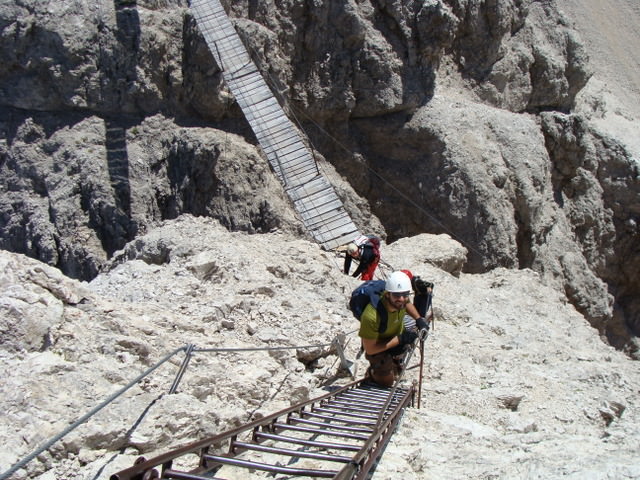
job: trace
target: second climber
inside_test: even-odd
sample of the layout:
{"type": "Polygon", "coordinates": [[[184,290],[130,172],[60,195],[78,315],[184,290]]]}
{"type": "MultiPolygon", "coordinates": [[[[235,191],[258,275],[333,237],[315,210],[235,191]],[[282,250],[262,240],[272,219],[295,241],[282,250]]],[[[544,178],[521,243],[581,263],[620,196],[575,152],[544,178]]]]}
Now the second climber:
{"type": "Polygon", "coordinates": [[[353,258],[358,261],[358,266],[352,275],[355,279],[360,275],[362,281],[372,280],[376,269],[380,260],[380,241],[377,237],[371,236],[362,236],[347,245],[344,262],[344,273],[349,274],[353,258]]]}

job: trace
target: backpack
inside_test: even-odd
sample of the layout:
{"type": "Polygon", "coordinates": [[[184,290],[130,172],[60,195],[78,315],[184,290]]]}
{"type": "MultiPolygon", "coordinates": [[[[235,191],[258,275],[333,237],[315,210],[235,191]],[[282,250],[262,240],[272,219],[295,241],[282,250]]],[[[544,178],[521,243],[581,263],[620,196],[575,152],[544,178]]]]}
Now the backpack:
{"type": "Polygon", "coordinates": [[[376,236],[372,235],[361,235],[355,239],[354,238],[354,243],[360,248],[368,244],[373,250],[376,256],[380,257],[380,247],[381,243],[380,239],[376,236]]]}
{"type": "Polygon", "coordinates": [[[369,235],[368,238],[368,243],[372,245],[374,252],[375,253],[377,257],[380,257],[380,247],[381,243],[379,238],[377,236],[369,235]]]}
{"type": "Polygon", "coordinates": [[[383,280],[370,280],[363,283],[352,292],[349,302],[349,307],[355,318],[359,321],[364,310],[369,303],[376,309],[380,317],[380,324],[378,329],[378,333],[384,332],[387,327],[387,310],[380,301],[380,297],[385,288],[386,282],[383,280]]]}

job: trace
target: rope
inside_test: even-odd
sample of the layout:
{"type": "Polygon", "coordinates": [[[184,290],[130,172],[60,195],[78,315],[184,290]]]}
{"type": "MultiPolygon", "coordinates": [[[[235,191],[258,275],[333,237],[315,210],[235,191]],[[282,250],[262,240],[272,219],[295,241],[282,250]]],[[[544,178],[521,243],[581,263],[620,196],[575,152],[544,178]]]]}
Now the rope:
{"type": "MultiPolygon", "coordinates": [[[[335,339],[330,343],[296,346],[268,347],[228,348],[194,348],[194,344],[189,344],[178,348],[164,357],[156,364],[142,373],[123,388],[110,396],[90,411],[81,417],[62,431],[41,445],[33,452],[15,464],[8,470],[0,475],[0,480],[4,480],[8,478],[17,471],[43,452],[47,450],[58,441],[116,399],[179,352],[183,351],[187,351],[187,357],[183,363],[177,376],[172,385],[169,393],[175,393],[179,382],[187,367],[188,361],[193,353],[198,352],[209,352],[224,353],[258,351],[273,350],[283,350],[330,347],[334,345],[335,339]]],[[[353,331],[346,334],[347,335],[356,332],[353,331]]]]}
{"type": "MultiPolygon", "coordinates": [[[[420,205],[418,204],[385,178],[382,174],[379,173],[367,164],[364,164],[365,168],[377,177],[381,181],[390,187],[402,198],[408,202],[442,228],[444,232],[448,233],[451,237],[455,239],[477,254],[481,253],[472,246],[467,244],[466,242],[459,238],[441,222],[420,205]]],[[[299,110],[292,106],[295,109],[317,128],[320,132],[326,136],[336,145],[342,149],[348,154],[353,156],[353,152],[347,148],[344,144],[330,134],[311,117],[303,111],[299,110]]]]}
{"type": "Polygon", "coordinates": [[[205,348],[201,349],[197,348],[193,349],[193,352],[215,352],[219,353],[240,352],[254,351],[277,350],[304,349],[305,348],[317,348],[330,346],[334,345],[332,341],[331,343],[312,345],[297,346],[281,347],[260,347],[238,348],[205,348]]]}
{"type": "Polygon", "coordinates": [[[171,353],[167,355],[155,365],[140,375],[134,380],[114,394],[109,397],[89,412],[81,417],[58,434],[40,446],[32,453],[14,465],[8,470],[0,475],[0,480],[4,480],[35,458],[88,419],[117,398],[145,377],[167,361],[174,355],[181,351],[185,350],[185,345],[175,350],[171,353]]]}
{"type": "MultiPolygon", "coordinates": [[[[398,195],[409,203],[442,228],[442,230],[458,241],[470,250],[478,255],[482,256],[481,252],[460,238],[445,225],[412,199],[390,182],[382,175],[365,163],[365,168],[373,174],[385,184],[392,188],[398,195]]],[[[302,133],[304,132],[307,140],[313,149],[315,148],[297,116],[296,112],[304,117],[336,145],[353,157],[353,152],[337,139],[330,134],[311,117],[305,112],[296,108],[294,104],[288,103],[279,93],[276,95],[280,100],[281,105],[286,104],[296,124],[302,133]]],[[[260,71],[267,82],[272,88],[273,93],[276,82],[267,69],[261,68],[260,71]]],[[[256,64],[260,64],[262,59],[260,53],[249,47],[245,47],[252,52],[254,58],[257,59],[256,64]]],[[[368,90],[366,89],[354,89],[357,90],[368,90]]]]}

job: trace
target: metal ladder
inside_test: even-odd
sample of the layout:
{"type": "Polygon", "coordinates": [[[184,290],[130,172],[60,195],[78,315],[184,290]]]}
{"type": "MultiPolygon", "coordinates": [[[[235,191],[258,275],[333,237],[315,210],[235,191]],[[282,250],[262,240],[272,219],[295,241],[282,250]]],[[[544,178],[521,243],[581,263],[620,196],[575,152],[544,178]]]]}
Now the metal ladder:
{"type": "Polygon", "coordinates": [[[150,480],[154,479],[205,480],[231,478],[265,477],[267,471],[270,478],[288,478],[295,476],[306,478],[364,479],[381,454],[407,406],[414,404],[415,386],[404,388],[384,388],[365,380],[359,380],[325,395],[299,404],[213,437],[187,445],[149,460],[140,457],[132,467],[112,475],[110,480],[150,480]]]}

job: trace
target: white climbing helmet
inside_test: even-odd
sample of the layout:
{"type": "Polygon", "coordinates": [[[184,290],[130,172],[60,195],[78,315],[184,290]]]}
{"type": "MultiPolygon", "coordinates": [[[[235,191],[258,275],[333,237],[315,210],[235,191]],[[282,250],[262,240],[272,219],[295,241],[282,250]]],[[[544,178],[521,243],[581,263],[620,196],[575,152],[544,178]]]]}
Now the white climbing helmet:
{"type": "Polygon", "coordinates": [[[411,289],[411,282],[408,276],[404,272],[400,271],[395,271],[390,275],[386,281],[385,290],[392,293],[410,293],[411,289]]]}
{"type": "Polygon", "coordinates": [[[347,253],[351,255],[358,251],[358,246],[354,243],[349,243],[347,246],[347,253]]]}

